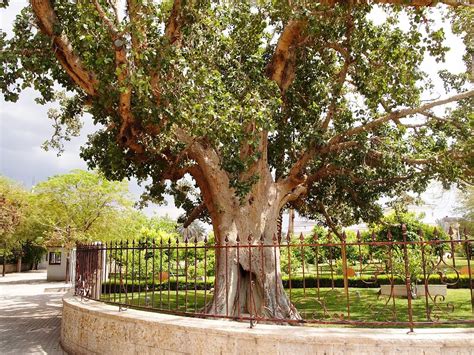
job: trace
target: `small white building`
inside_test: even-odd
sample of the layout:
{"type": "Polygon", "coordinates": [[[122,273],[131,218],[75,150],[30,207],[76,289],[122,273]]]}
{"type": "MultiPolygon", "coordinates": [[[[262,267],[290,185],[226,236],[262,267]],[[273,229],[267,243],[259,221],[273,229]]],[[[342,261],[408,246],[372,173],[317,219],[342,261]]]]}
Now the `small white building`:
{"type": "Polygon", "coordinates": [[[70,250],[62,247],[48,247],[46,258],[47,262],[47,281],[67,281],[70,277],[70,270],[68,270],[70,267],[70,250]]]}

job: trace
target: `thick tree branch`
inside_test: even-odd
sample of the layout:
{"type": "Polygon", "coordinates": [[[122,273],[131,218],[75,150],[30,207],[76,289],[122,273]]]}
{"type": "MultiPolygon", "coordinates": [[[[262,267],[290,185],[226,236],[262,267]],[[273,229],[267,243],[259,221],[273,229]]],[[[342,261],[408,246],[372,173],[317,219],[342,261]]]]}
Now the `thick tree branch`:
{"type": "Polygon", "coordinates": [[[174,44],[181,41],[181,13],[182,11],[181,0],[174,0],[172,9],[171,14],[166,25],[165,32],[166,37],[169,39],[170,43],[174,44]]]}
{"type": "Polygon", "coordinates": [[[291,84],[295,76],[296,56],[296,49],[298,45],[302,40],[302,32],[306,25],[306,21],[291,20],[285,27],[277,43],[275,51],[271,60],[266,67],[266,74],[268,78],[276,82],[283,93],[286,91],[291,84]]]}
{"type": "Polygon", "coordinates": [[[93,0],[93,3],[99,15],[108,28],[109,31],[114,38],[114,39],[118,37],[118,31],[114,24],[112,20],[109,19],[105,11],[99,3],[98,0],[93,0]]]}
{"type": "Polygon", "coordinates": [[[431,102],[416,108],[408,108],[392,112],[360,126],[348,130],[335,136],[329,140],[328,145],[339,143],[343,138],[353,136],[363,132],[368,132],[381,125],[387,122],[397,120],[404,117],[424,112],[432,108],[461,100],[467,98],[474,97],[474,89],[466,92],[443,99],[431,102]]]}
{"type": "Polygon", "coordinates": [[[319,201],[318,206],[320,211],[325,218],[326,220],[326,222],[331,230],[338,236],[341,241],[342,239],[342,235],[340,234],[336,224],[332,221],[332,219],[326,209],[323,203],[319,201]]]}
{"type": "Polygon", "coordinates": [[[194,220],[198,219],[207,208],[206,209],[206,204],[203,202],[194,208],[188,216],[186,220],[183,225],[184,228],[187,228],[194,220]]]}
{"type": "MultiPolygon", "coordinates": [[[[168,19],[165,30],[165,35],[171,45],[180,46],[181,40],[182,12],[181,0],[174,0],[173,7],[169,18],[168,19]]],[[[161,92],[160,83],[162,79],[160,75],[159,69],[155,69],[150,75],[151,77],[150,82],[153,94],[156,99],[158,105],[161,105],[161,92]]],[[[159,66],[160,61],[158,56],[155,65],[159,66]]],[[[172,80],[169,74],[166,80],[172,80]]]]}
{"type": "Polygon", "coordinates": [[[318,148],[314,146],[309,147],[300,157],[292,167],[289,172],[288,177],[280,182],[281,184],[290,186],[290,189],[303,181],[301,175],[303,170],[314,157],[317,152],[319,157],[323,153],[331,152],[332,149],[338,150],[350,147],[357,144],[350,141],[343,141],[343,139],[356,135],[363,132],[368,132],[385,123],[391,121],[399,122],[399,119],[408,116],[428,111],[432,108],[461,100],[467,98],[474,97],[474,90],[465,92],[441,100],[437,100],[415,108],[409,108],[396,111],[387,114],[363,125],[350,129],[331,138],[327,144],[318,148]]]}
{"type": "Polygon", "coordinates": [[[131,28],[130,30],[130,34],[132,46],[132,51],[135,64],[137,67],[140,63],[140,54],[143,49],[147,47],[147,31],[144,23],[143,12],[147,6],[140,1],[134,0],[127,0],[127,8],[130,19],[131,28]]]}
{"type": "MultiPolygon", "coordinates": [[[[303,20],[290,20],[286,25],[278,40],[276,48],[272,58],[268,64],[266,70],[267,77],[276,82],[284,94],[293,81],[295,76],[296,58],[296,49],[300,44],[304,42],[302,35],[307,22],[303,20]]],[[[474,6],[474,0],[394,0],[374,0],[370,1],[364,0],[354,0],[349,3],[352,5],[364,5],[370,3],[399,5],[421,7],[430,6],[434,6],[440,3],[455,7],[460,6],[474,6]]],[[[332,7],[338,4],[346,5],[350,2],[346,0],[320,0],[316,2],[329,7],[332,7]]],[[[174,28],[174,25],[169,26],[171,32],[174,28]]]]}
{"type": "Polygon", "coordinates": [[[308,189],[306,185],[300,184],[284,195],[282,199],[280,200],[279,207],[280,210],[288,203],[296,200],[307,193],[308,189]]]}
{"type": "Polygon", "coordinates": [[[39,27],[43,33],[52,39],[54,52],[57,59],[72,80],[83,90],[90,96],[96,96],[98,83],[95,74],[85,68],[79,56],[75,53],[70,41],[64,33],[58,33],[57,29],[59,25],[57,17],[50,0],[31,0],[31,5],[38,22],[39,27]]]}
{"type": "Polygon", "coordinates": [[[356,141],[347,141],[343,142],[318,148],[314,146],[310,147],[307,151],[303,153],[289,171],[288,176],[284,179],[280,180],[281,184],[295,183],[300,183],[303,177],[298,177],[309,162],[313,159],[315,155],[321,156],[326,154],[338,152],[345,149],[357,146],[360,144],[356,141]]]}
{"type": "Polygon", "coordinates": [[[351,47],[351,38],[354,27],[353,19],[351,13],[352,8],[353,7],[349,6],[349,13],[346,20],[346,39],[344,44],[345,46],[338,44],[339,43],[328,44],[328,47],[334,49],[340,53],[344,57],[344,62],[342,67],[337,76],[337,79],[334,85],[333,93],[326,117],[322,124],[322,130],[327,131],[329,125],[333,118],[337,108],[337,99],[340,95],[342,91],[349,69],[349,67],[352,63],[350,45],[351,47]]]}
{"type": "Polygon", "coordinates": [[[135,121],[132,113],[131,106],[132,91],[128,82],[129,80],[129,76],[130,66],[128,62],[125,40],[109,18],[106,13],[97,0],[93,0],[93,3],[100,17],[108,29],[112,40],[115,51],[115,63],[119,88],[120,92],[119,97],[119,104],[118,111],[121,121],[118,138],[119,142],[120,143],[128,147],[138,154],[143,153],[144,149],[142,145],[137,143],[137,139],[138,132],[136,132],[133,126],[135,121]]]}
{"type": "MultiPolygon", "coordinates": [[[[190,168],[189,172],[196,182],[200,190],[203,201],[206,207],[213,222],[213,226],[218,226],[221,219],[222,212],[219,205],[218,201],[215,200],[213,190],[212,192],[212,187],[200,166],[197,165],[190,168]]],[[[218,237],[219,233],[216,233],[216,237],[218,237]]],[[[216,229],[213,231],[218,232],[216,229]]]]}
{"type": "Polygon", "coordinates": [[[186,143],[188,147],[188,151],[187,156],[198,164],[189,168],[189,173],[194,177],[200,188],[201,192],[205,190],[208,196],[204,201],[209,212],[213,209],[214,213],[221,210],[208,205],[211,203],[222,206],[226,206],[234,209],[233,200],[229,200],[228,196],[233,196],[233,192],[231,192],[229,177],[227,173],[222,167],[220,157],[213,147],[203,144],[197,139],[191,136],[185,131],[179,127],[174,126],[174,131],[179,141],[186,143]]]}

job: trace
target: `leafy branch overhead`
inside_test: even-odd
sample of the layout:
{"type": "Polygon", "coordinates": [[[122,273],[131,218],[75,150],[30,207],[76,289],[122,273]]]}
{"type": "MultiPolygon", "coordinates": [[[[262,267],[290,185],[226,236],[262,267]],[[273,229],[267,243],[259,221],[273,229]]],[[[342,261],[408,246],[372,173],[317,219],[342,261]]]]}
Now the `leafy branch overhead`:
{"type": "Polygon", "coordinates": [[[472,52],[472,1],[385,0],[375,1],[341,1],[331,0],[307,2],[240,2],[231,3],[127,0],[125,12],[119,2],[107,0],[77,1],[33,0],[16,19],[13,37],[0,34],[1,90],[7,100],[15,101],[23,88],[30,86],[41,92],[40,104],[60,100],[60,110],[51,113],[55,126],[55,136],[46,146],[61,149],[60,140],[79,134],[83,113],[90,113],[98,128],[81,152],[91,168],[98,168],[110,178],[119,179],[135,176],[141,181],[150,181],[147,198],[160,201],[166,191],[175,195],[178,204],[186,209],[186,225],[196,218],[210,218],[215,227],[228,222],[228,214],[239,209],[261,209],[268,204],[279,210],[290,203],[303,214],[324,220],[328,212],[336,222],[351,223],[360,219],[375,219],[380,213],[376,200],[408,190],[423,191],[432,178],[446,183],[473,183],[473,157],[472,122],[473,118],[472,55],[464,55],[466,71],[460,74],[440,73],[449,94],[427,102],[420,99],[431,92],[431,78],[422,69],[422,62],[428,55],[442,62],[448,49],[443,28],[435,16],[442,8],[453,27],[453,32],[464,40],[467,50],[472,52]],[[373,22],[373,11],[383,9],[388,18],[381,25],[373,22]],[[408,28],[400,28],[398,17],[408,18],[408,28]],[[57,93],[57,82],[67,93],[57,93]]]}

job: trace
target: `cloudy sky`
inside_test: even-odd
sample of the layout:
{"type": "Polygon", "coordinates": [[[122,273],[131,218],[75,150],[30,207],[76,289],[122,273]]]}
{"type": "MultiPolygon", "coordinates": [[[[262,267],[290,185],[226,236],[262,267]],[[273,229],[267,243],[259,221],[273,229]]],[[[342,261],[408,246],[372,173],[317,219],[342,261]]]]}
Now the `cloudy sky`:
{"type": "MultiPolygon", "coordinates": [[[[47,116],[48,106],[40,106],[34,102],[35,92],[31,90],[25,90],[22,94],[18,103],[6,103],[0,95],[0,174],[21,182],[28,188],[52,175],[66,173],[73,169],[86,169],[86,163],[79,158],[79,148],[87,141],[87,134],[94,131],[92,123],[86,120],[82,135],[65,144],[65,153],[58,157],[54,151],[45,152],[40,145],[52,135],[51,123],[47,116]]],[[[430,207],[427,213],[430,222],[447,215],[452,215],[452,209],[455,204],[456,196],[455,191],[443,192],[441,188],[434,186],[422,197],[430,207]]],[[[447,34],[447,40],[452,50],[448,53],[446,63],[440,65],[431,60],[425,61],[424,66],[426,71],[433,73],[444,67],[448,67],[452,71],[464,71],[461,60],[463,49],[462,42],[451,34],[446,25],[447,34]]],[[[6,9],[0,9],[0,28],[10,34],[12,25],[15,15],[26,5],[27,0],[11,0],[11,5],[6,9]]],[[[147,214],[168,215],[175,218],[182,212],[177,209],[170,200],[167,206],[152,206],[147,209],[147,214]]],[[[142,189],[134,181],[130,181],[130,190],[137,198],[142,189]]],[[[431,98],[445,95],[440,81],[436,81],[437,90],[431,98]]],[[[384,15],[380,12],[376,12],[373,18],[383,22],[384,15]]],[[[307,223],[301,220],[297,224],[302,230],[307,223]]]]}

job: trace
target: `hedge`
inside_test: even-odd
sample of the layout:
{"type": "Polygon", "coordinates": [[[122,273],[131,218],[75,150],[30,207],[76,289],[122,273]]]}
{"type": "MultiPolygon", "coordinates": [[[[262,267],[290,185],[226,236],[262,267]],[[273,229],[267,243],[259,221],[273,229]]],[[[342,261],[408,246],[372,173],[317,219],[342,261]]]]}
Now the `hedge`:
{"type": "MultiPolygon", "coordinates": [[[[120,281],[118,280],[110,280],[102,284],[102,293],[120,293],[125,291],[125,288],[128,293],[133,292],[144,292],[148,286],[148,291],[157,290],[168,290],[168,286],[172,291],[176,289],[177,284],[176,280],[170,279],[169,284],[167,280],[161,283],[157,280],[153,281],[154,280],[142,280],[138,281],[124,280],[121,288],[120,281]]],[[[208,278],[207,282],[200,280],[196,280],[196,290],[208,290],[214,287],[213,278],[208,278]]],[[[185,277],[178,277],[178,290],[186,290],[185,277]]],[[[188,278],[187,287],[188,290],[194,290],[195,284],[194,279],[188,278]]]]}
{"type": "MultiPolygon", "coordinates": [[[[154,284],[152,280],[145,281],[145,280],[138,281],[124,280],[124,285],[120,287],[120,280],[110,280],[102,284],[102,293],[119,293],[124,292],[126,287],[127,293],[140,291],[143,292],[148,286],[148,291],[168,290],[168,280],[160,284],[157,280],[154,284]]],[[[379,275],[375,281],[369,277],[352,277],[348,278],[348,285],[352,288],[378,288],[382,285],[391,284],[387,275],[379,275]]],[[[447,274],[445,282],[441,282],[440,275],[431,275],[429,278],[429,285],[447,283],[448,288],[470,288],[470,281],[468,275],[459,275],[459,279],[456,283],[457,274],[447,274]]],[[[341,274],[332,278],[324,275],[319,278],[319,287],[332,287],[332,279],[334,282],[334,287],[339,288],[344,288],[344,280],[341,274]]],[[[209,278],[206,283],[202,280],[197,280],[196,286],[193,279],[188,279],[187,290],[194,290],[195,286],[197,290],[210,289],[214,287],[214,282],[212,278],[209,278]]],[[[307,288],[316,288],[318,284],[316,276],[309,276],[304,278],[304,286],[307,288]]],[[[291,278],[291,288],[303,288],[303,279],[300,275],[291,278]]],[[[178,279],[178,290],[186,290],[186,284],[184,276],[178,279]]],[[[290,283],[288,277],[283,276],[283,284],[285,288],[289,288],[290,283]]],[[[169,287],[172,290],[176,290],[176,280],[170,280],[169,287]]],[[[397,277],[393,280],[395,284],[405,284],[402,279],[397,277]]]]}
{"type": "MultiPolygon", "coordinates": [[[[382,285],[390,284],[390,278],[386,275],[380,275],[375,279],[369,276],[363,277],[348,277],[348,286],[354,288],[378,288],[382,285]]],[[[430,275],[428,281],[429,285],[440,284],[447,284],[448,288],[470,288],[468,275],[459,275],[459,280],[457,280],[457,274],[447,274],[443,283],[439,275],[430,275]]],[[[344,287],[344,279],[342,275],[338,275],[332,277],[324,276],[319,277],[319,287],[332,287],[332,279],[334,282],[334,287],[340,288],[344,287]]],[[[304,278],[304,286],[307,288],[315,288],[318,284],[318,279],[312,275],[304,278]]],[[[303,277],[301,276],[291,277],[291,288],[303,288],[303,277]]],[[[404,280],[398,277],[394,277],[394,284],[401,285],[405,284],[404,280]]],[[[288,277],[283,277],[283,284],[285,288],[289,288],[290,282],[288,277]]],[[[423,284],[423,282],[418,282],[418,284],[423,284]]]]}

